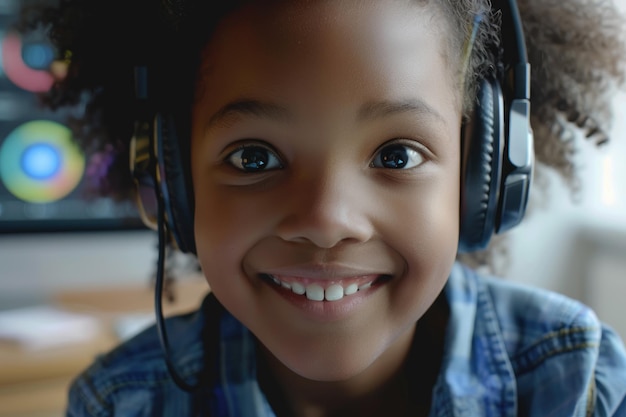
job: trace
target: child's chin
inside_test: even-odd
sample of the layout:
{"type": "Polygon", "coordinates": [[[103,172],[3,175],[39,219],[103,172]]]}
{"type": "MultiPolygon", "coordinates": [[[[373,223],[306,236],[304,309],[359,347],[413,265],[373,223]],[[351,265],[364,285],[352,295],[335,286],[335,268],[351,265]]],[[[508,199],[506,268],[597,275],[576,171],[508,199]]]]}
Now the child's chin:
{"type": "Polygon", "coordinates": [[[297,376],[310,381],[323,382],[338,382],[347,381],[364,374],[371,365],[376,361],[377,357],[374,352],[365,352],[361,351],[359,356],[355,355],[330,355],[324,351],[317,354],[311,354],[306,357],[286,358],[282,362],[284,366],[297,376]]]}

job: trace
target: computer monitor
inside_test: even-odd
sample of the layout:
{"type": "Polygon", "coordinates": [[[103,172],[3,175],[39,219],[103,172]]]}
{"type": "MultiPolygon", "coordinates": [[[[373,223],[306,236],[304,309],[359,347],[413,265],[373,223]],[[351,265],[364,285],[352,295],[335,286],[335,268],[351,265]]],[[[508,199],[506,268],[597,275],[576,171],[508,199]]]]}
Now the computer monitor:
{"type": "Polygon", "coordinates": [[[82,152],[74,143],[71,132],[65,123],[65,114],[44,109],[38,104],[37,93],[45,91],[51,87],[53,80],[49,68],[54,56],[53,48],[43,39],[22,37],[11,28],[19,13],[21,0],[1,0],[0,5],[0,233],[127,229],[143,228],[134,203],[130,202],[116,202],[108,198],[87,196],[85,191],[94,163],[106,156],[82,152]]]}

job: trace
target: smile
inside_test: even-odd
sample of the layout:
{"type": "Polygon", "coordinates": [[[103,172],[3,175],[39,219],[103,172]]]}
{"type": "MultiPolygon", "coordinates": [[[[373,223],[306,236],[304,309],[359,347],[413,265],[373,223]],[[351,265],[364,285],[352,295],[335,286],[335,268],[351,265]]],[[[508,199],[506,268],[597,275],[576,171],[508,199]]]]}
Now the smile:
{"type": "Polygon", "coordinates": [[[309,300],[314,301],[326,301],[331,302],[340,300],[346,297],[368,289],[384,280],[391,279],[389,275],[358,277],[350,279],[343,279],[340,281],[329,281],[324,283],[316,282],[304,282],[295,278],[278,276],[265,274],[261,276],[275,285],[291,291],[294,294],[304,296],[309,300]]]}

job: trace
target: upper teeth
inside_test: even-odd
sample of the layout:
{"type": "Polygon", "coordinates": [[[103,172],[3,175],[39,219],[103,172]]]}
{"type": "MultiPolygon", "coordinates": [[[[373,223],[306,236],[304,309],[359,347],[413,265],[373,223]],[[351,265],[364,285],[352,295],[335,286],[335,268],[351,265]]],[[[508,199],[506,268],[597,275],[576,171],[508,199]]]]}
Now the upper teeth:
{"type": "Polygon", "coordinates": [[[345,296],[354,294],[358,291],[370,288],[374,281],[372,281],[359,285],[355,283],[352,283],[344,287],[339,283],[333,283],[325,289],[318,284],[310,284],[306,286],[298,282],[284,282],[272,276],[272,280],[278,285],[290,290],[294,293],[300,295],[306,295],[307,299],[314,301],[336,301],[341,299],[345,296]]]}

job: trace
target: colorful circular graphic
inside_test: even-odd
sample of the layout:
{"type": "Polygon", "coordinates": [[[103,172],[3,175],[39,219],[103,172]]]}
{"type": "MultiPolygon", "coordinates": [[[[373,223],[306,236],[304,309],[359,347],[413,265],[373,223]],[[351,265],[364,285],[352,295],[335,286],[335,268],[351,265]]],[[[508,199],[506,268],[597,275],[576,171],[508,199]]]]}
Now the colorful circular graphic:
{"type": "Polygon", "coordinates": [[[48,44],[40,43],[36,43],[23,45],[21,37],[17,34],[9,31],[0,42],[2,68],[7,77],[18,87],[27,91],[34,92],[45,92],[49,90],[54,82],[54,78],[47,69],[50,65],[54,57],[54,52],[48,44]]]}
{"type": "Polygon", "coordinates": [[[65,197],[77,187],[83,175],[85,168],[85,157],[79,149],[73,142],[71,132],[67,127],[55,122],[43,120],[35,120],[21,125],[10,133],[0,147],[0,178],[8,190],[19,199],[34,203],[47,203],[56,201],[65,197]]]}

